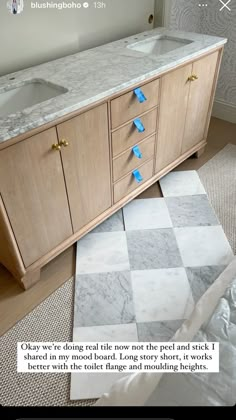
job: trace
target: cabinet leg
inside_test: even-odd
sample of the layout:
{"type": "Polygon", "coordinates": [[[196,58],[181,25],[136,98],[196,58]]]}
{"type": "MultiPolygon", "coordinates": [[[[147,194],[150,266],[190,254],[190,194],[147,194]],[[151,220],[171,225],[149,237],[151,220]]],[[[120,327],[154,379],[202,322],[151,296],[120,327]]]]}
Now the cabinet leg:
{"type": "Polygon", "coordinates": [[[199,158],[204,154],[205,150],[205,145],[204,147],[198,150],[194,155],[195,158],[196,156],[197,160],[199,158]]]}
{"type": "Polygon", "coordinates": [[[29,289],[32,286],[40,280],[40,278],[41,270],[39,269],[35,270],[30,272],[28,272],[20,279],[20,283],[25,290],[29,289]]]}

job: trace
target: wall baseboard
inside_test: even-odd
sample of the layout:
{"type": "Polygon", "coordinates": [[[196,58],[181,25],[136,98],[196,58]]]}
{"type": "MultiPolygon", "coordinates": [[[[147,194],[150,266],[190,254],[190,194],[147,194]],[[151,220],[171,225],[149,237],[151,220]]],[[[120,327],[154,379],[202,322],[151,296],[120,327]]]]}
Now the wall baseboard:
{"type": "Polygon", "coordinates": [[[212,112],[212,116],[218,118],[232,123],[236,123],[236,106],[232,104],[229,104],[223,101],[217,100],[215,100],[214,103],[212,112]]]}

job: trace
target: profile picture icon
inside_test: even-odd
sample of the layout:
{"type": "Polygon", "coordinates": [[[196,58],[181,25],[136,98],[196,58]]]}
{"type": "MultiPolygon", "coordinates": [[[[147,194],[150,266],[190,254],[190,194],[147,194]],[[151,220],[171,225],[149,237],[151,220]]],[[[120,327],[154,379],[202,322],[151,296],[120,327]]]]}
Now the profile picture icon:
{"type": "Polygon", "coordinates": [[[7,3],[7,7],[10,12],[11,13],[15,15],[19,14],[23,11],[24,7],[24,0],[8,0],[7,3]]]}

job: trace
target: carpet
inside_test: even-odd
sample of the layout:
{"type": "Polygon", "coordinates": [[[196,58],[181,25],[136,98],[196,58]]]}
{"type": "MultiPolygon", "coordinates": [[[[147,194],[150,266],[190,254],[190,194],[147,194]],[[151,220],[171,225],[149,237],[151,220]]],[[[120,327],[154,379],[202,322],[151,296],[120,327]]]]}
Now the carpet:
{"type": "Polygon", "coordinates": [[[92,406],[95,401],[70,401],[70,374],[43,374],[17,373],[16,368],[16,342],[21,341],[71,341],[73,324],[73,307],[74,279],[72,278],[62,286],[5,334],[0,339],[0,364],[1,368],[0,377],[0,387],[1,391],[0,404],[4,406],[92,406]]]}
{"type": "Polygon", "coordinates": [[[210,201],[220,221],[234,253],[236,256],[236,146],[232,144],[228,144],[228,145],[197,171],[207,192],[210,201]]]}
{"type": "MultiPolygon", "coordinates": [[[[73,342],[132,342],[169,341],[184,320],[189,318],[197,301],[231,261],[233,254],[223,230],[210,204],[205,190],[196,171],[179,171],[170,173],[159,181],[164,198],[155,198],[134,200],[82,239],[77,244],[74,319],[73,342]]],[[[72,373],[71,382],[71,399],[99,398],[110,389],[114,382],[127,374],[114,372],[88,373],[72,373]]]]}

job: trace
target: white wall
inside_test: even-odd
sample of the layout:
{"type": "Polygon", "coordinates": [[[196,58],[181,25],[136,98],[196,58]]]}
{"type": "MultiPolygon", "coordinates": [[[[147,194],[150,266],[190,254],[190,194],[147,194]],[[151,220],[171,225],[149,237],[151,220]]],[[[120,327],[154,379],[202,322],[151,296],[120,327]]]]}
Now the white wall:
{"type": "MultiPolygon", "coordinates": [[[[104,9],[94,9],[92,0],[87,0],[90,4],[89,9],[70,9],[66,10],[48,9],[31,9],[30,0],[24,0],[24,11],[18,15],[13,15],[8,12],[6,5],[6,0],[0,0],[0,76],[12,72],[64,56],[96,46],[149,29],[152,29],[153,25],[148,23],[148,18],[151,13],[154,13],[154,0],[103,0],[107,7],[104,9]]],[[[61,3],[63,0],[53,0],[54,2],[61,3]]],[[[46,2],[46,0],[36,0],[40,3],[46,2]]],[[[73,0],[64,0],[65,3],[69,3],[73,0]]],[[[74,0],[76,3],[80,0],[74,0]]]]}

